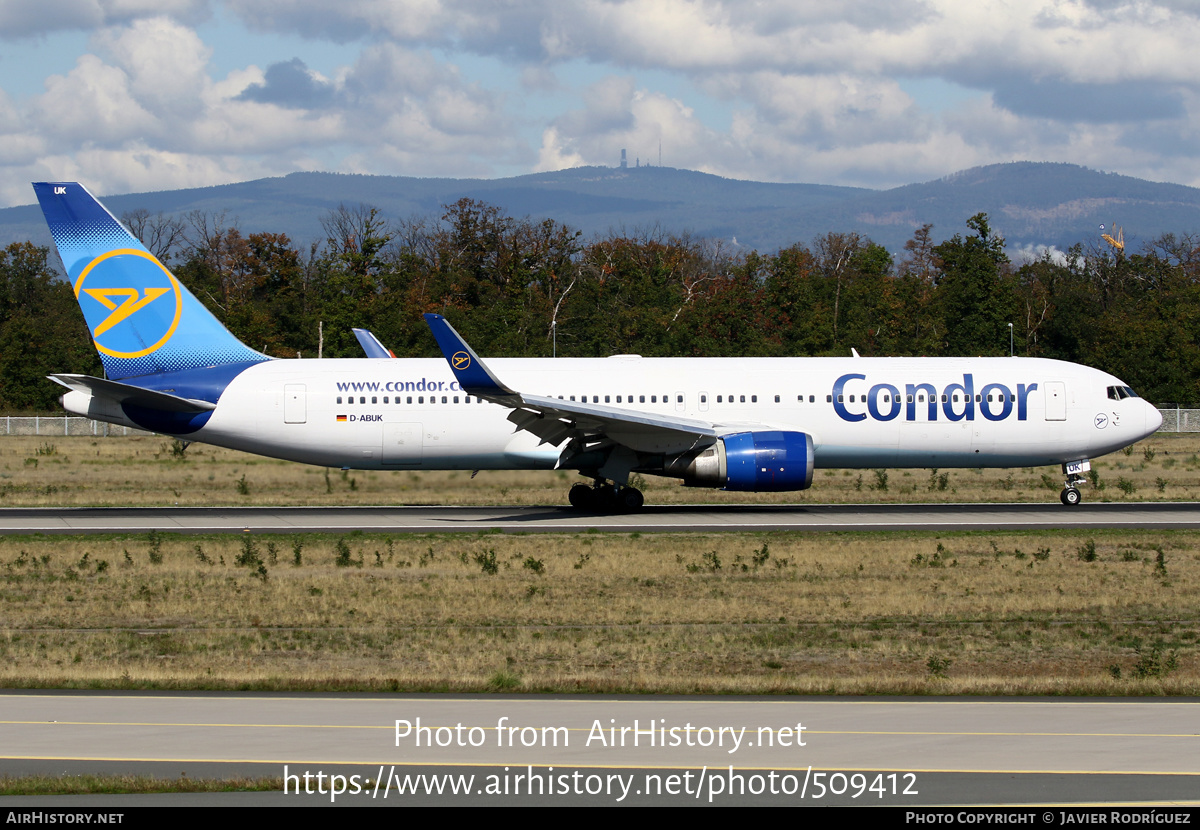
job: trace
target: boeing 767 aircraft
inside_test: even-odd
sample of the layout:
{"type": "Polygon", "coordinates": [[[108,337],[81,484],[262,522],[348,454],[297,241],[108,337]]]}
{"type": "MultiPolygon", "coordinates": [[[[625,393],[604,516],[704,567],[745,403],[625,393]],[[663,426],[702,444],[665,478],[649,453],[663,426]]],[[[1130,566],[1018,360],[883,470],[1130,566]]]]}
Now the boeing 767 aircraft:
{"type": "MultiPolygon", "coordinates": [[[[1060,361],[1024,358],[648,358],[629,355],[592,359],[481,359],[441,315],[424,315],[445,359],[272,359],[242,344],[79,183],[35,183],[37,195],[105,369],[106,379],[66,373],[51,376],[68,390],[61,400],[68,411],[99,420],[306,464],[359,469],[572,469],[593,481],[570,488],[570,504],[584,509],[639,509],[644,496],[628,483],[632,473],[677,477],[690,486],[773,493],[807,489],[817,467],[1003,467],[1060,464],[1065,476],[1061,502],[1076,505],[1090,460],[1151,435],[1161,424],[1161,414],[1120,380],[1099,370],[1060,361]]],[[[368,354],[387,355],[371,335],[368,354]]]]}

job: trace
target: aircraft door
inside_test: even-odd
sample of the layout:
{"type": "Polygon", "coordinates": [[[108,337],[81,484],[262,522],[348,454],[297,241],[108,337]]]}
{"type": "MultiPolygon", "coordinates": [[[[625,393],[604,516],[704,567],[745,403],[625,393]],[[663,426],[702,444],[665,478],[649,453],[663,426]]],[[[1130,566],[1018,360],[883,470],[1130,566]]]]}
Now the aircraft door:
{"type": "Polygon", "coordinates": [[[306,424],[306,386],[302,384],[286,384],[284,392],[284,424],[306,424]]]}
{"type": "Polygon", "coordinates": [[[1045,419],[1049,421],[1062,421],[1066,420],[1067,405],[1066,398],[1065,383],[1058,381],[1050,381],[1044,383],[1045,391],[1045,419]]]}
{"type": "Polygon", "coordinates": [[[423,424],[419,422],[405,422],[393,423],[383,423],[382,465],[386,467],[420,465],[423,457],[423,424]]]}

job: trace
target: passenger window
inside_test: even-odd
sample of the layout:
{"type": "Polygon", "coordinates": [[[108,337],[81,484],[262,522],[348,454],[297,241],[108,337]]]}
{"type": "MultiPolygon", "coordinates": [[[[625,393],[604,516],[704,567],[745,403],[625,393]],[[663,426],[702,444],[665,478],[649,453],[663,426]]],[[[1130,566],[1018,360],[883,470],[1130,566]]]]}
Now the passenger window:
{"type": "Polygon", "coordinates": [[[809,397],[809,403],[811,403],[815,402],[815,396],[811,395],[809,397]]]}
{"type": "Polygon", "coordinates": [[[651,399],[651,403],[656,403],[657,401],[657,396],[652,394],[651,399]]]}
{"type": "Polygon", "coordinates": [[[406,400],[407,404],[412,404],[413,400],[411,396],[408,396],[406,400]]]}
{"type": "Polygon", "coordinates": [[[780,397],[779,395],[775,395],[774,397],[774,401],[777,403],[781,402],[780,401],[780,397]]]}
{"type": "Polygon", "coordinates": [[[700,402],[703,403],[707,403],[707,396],[701,393],[700,398],[700,402]]]}
{"type": "Polygon", "coordinates": [[[740,395],[739,398],[739,402],[744,404],[745,400],[745,395],[740,395]]]}
{"type": "Polygon", "coordinates": [[[604,397],[604,402],[607,403],[611,403],[609,394],[604,397]]]}
{"type": "Polygon", "coordinates": [[[460,403],[459,402],[459,398],[458,396],[454,396],[453,401],[456,404],[460,403]]]}
{"type": "Polygon", "coordinates": [[[752,394],[751,398],[751,402],[753,403],[757,403],[757,396],[752,394]]]}
{"type": "Polygon", "coordinates": [[[642,395],[640,396],[639,397],[639,402],[641,403],[645,403],[645,397],[646,396],[642,395]]]}
{"type": "Polygon", "coordinates": [[[336,400],[336,403],[340,405],[343,401],[342,396],[338,396],[336,400]]]}
{"type": "MultiPolygon", "coordinates": [[[[833,399],[832,395],[827,395],[826,399],[828,403],[832,403],[833,399]]],[[[840,395],[839,397],[839,402],[840,400],[840,395]]]]}
{"type": "Polygon", "coordinates": [[[419,404],[424,404],[424,398],[423,396],[419,396],[418,401],[419,404]]]}

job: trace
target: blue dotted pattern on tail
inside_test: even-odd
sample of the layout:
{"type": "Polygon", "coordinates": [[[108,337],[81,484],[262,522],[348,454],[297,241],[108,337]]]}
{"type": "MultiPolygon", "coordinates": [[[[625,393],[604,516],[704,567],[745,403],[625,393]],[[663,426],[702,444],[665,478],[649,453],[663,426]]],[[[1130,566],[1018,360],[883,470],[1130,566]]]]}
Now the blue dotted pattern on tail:
{"type": "Polygon", "coordinates": [[[34,183],[36,193],[108,377],[117,380],[176,371],[229,364],[262,362],[270,358],[242,344],[81,185],[74,183],[34,183]]]}

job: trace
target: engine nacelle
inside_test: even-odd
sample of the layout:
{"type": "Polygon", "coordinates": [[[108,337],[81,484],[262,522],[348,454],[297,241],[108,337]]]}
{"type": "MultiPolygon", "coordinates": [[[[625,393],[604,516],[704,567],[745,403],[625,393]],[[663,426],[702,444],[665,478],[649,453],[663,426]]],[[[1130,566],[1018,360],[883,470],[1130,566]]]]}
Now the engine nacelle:
{"type": "Polygon", "coordinates": [[[811,486],[814,467],[814,454],[812,437],[804,433],[784,431],[757,431],[722,436],[716,443],[695,455],[677,457],[664,465],[664,474],[682,477],[686,486],[716,487],[732,491],[769,492],[804,490],[811,486]]]}

